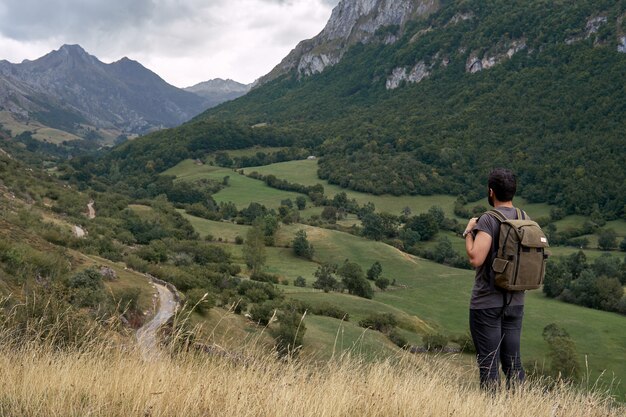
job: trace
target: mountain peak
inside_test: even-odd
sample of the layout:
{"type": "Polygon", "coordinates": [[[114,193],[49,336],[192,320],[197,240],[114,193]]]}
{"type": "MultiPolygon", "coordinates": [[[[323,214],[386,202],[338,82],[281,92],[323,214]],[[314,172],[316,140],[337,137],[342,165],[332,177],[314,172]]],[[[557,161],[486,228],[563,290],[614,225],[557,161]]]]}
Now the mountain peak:
{"type": "Polygon", "coordinates": [[[65,44],[60,47],[58,51],[60,52],[75,53],[87,54],[87,52],[78,44],[65,44]]]}

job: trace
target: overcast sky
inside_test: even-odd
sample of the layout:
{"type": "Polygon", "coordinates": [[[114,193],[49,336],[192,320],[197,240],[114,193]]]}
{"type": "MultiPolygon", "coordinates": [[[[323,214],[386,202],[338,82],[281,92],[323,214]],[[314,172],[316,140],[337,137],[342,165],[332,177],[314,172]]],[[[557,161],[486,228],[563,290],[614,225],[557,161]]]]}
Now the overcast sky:
{"type": "Polygon", "coordinates": [[[104,62],[113,62],[125,56],[138,61],[173,85],[185,87],[214,78],[230,78],[240,82],[249,83],[270,71],[301,40],[313,37],[322,30],[338,0],[0,0],[0,58],[18,63],[25,59],[35,59],[65,44],[78,44],[104,62]]]}

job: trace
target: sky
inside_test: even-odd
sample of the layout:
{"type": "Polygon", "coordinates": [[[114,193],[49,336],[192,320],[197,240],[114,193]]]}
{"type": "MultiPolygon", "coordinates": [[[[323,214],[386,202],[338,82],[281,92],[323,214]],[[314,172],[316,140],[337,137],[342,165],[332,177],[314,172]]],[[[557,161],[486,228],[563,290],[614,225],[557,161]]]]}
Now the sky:
{"type": "Polygon", "coordinates": [[[322,30],[339,0],[0,0],[0,58],[17,64],[25,59],[33,60],[65,44],[79,44],[89,53],[108,63],[127,57],[137,61],[177,87],[185,87],[214,78],[229,78],[246,84],[269,72],[302,40],[311,38],[322,30]]]}

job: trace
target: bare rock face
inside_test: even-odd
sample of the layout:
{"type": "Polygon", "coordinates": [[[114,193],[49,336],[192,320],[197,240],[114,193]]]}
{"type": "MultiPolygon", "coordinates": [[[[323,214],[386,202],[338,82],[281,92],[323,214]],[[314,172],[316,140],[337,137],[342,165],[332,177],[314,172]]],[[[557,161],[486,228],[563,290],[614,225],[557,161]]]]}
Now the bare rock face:
{"type": "Polygon", "coordinates": [[[419,61],[409,72],[406,68],[401,67],[393,69],[392,74],[387,78],[386,87],[389,91],[398,88],[402,82],[412,83],[418,83],[429,76],[431,67],[428,67],[423,61],[419,61]]]}
{"type": "MultiPolygon", "coordinates": [[[[277,66],[268,74],[260,79],[257,85],[261,85],[289,72],[295,68],[300,76],[306,76],[321,72],[326,68],[340,62],[343,56],[350,46],[359,43],[366,43],[370,41],[377,30],[384,26],[398,25],[401,29],[407,21],[413,18],[427,15],[437,10],[439,6],[439,0],[341,0],[333,11],[330,19],[322,32],[312,39],[300,42],[294,50],[277,66]]],[[[381,41],[387,44],[394,43],[398,38],[394,35],[388,35],[381,41]]]]}
{"type": "Polygon", "coordinates": [[[474,73],[491,68],[507,59],[509,59],[517,53],[527,48],[526,42],[521,39],[512,41],[505,45],[498,45],[487,52],[481,57],[474,53],[470,54],[470,55],[466,62],[466,72],[474,73]]]}

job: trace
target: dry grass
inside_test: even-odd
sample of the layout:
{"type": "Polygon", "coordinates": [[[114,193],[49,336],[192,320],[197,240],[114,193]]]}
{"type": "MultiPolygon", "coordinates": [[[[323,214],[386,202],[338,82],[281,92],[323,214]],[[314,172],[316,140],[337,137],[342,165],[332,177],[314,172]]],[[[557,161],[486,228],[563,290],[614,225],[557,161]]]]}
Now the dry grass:
{"type": "Polygon", "coordinates": [[[376,363],[363,362],[348,356],[321,364],[295,361],[285,362],[254,348],[234,357],[200,354],[162,355],[145,362],[134,346],[118,347],[95,343],[79,351],[59,351],[42,344],[29,344],[19,348],[0,336],[0,416],[304,416],[586,416],[624,416],[625,409],[612,404],[606,397],[594,393],[581,394],[563,387],[547,392],[539,387],[528,386],[513,393],[504,393],[492,397],[476,390],[471,382],[472,377],[444,358],[407,355],[376,363]]]}

